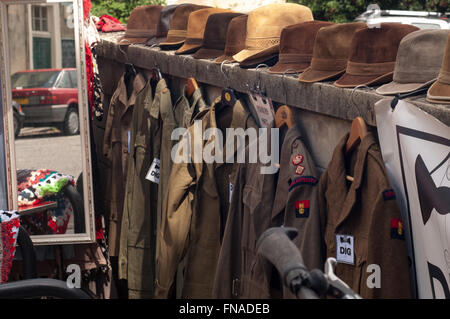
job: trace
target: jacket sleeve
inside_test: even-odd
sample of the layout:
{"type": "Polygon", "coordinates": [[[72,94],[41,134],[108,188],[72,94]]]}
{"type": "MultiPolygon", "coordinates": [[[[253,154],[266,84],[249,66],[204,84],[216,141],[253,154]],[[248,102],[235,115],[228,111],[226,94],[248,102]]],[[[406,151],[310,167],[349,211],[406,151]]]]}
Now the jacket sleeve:
{"type": "Polygon", "coordinates": [[[232,197],[225,228],[223,240],[219,256],[213,290],[212,297],[218,299],[229,299],[237,297],[238,292],[233,290],[238,289],[234,280],[240,278],[241,262],[241,237],[242,225],[243,203],[243,190],[245,183],[245,164],[239,165],[238,173],[234,181],[232,197]]]}
{"type": "Polygon", "coordinates": [[[361,288],[361,295],[367,298],[387,298],[391,299],[408,298],[412,297],[406,244],[404,238],[404,233],[401,215],[394,195],[387,196],[385,192],[394,192],[391,190],[381,190],[373,206],[373,212],[371,212],[372,220],[369,231],[367,265],[362,269],[361,288]],[[378,265],[381,276],[379,283],[379,288],[372,286],[377,284],[376,279],[378,265]],[[368,284],[372,285],[370,288],[368,284]]]}
{"type": "Polygon", "coordinates": [[[108,112],[106,120],[104,137],[103,144],[103,155],[110,161],[112,161],[112,132],[114,116],[115,107],[115,103],[116,103],[118,98],[118,94],[117,91],[116,91],[111,99],[110,104],[108,108],[108,112]]]}
{"type": "Polygon", "coordinates": [[[169,180],[167,200],[167,212],[161,226],[161,238],[159,245],[158,254],[156,260],[156,269],[155,298],[163,299],[167,298],[175,277],[178,265],[184,257],[188,243],[188,237],[193,211],[193,203],[195,187],[195,174],[194,167],[189,163],[184,162],[173,164],[169,180]]]}

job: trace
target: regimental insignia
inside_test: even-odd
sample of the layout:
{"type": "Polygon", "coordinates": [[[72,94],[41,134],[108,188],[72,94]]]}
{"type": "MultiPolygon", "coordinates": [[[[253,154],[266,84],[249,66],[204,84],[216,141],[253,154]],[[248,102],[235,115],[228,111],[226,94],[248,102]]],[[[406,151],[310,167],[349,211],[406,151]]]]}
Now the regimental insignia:
{"type": "Polygon", "coordinates": [[[295,178],[292,182],[290,179],[289,188],[289,192],[296,187],[302,185],[309,185],[314,186],[318,183],[318,179],[316,177],[310,176],[301,176],[303,177],[299,177],[295,178]]]}
{"type": "Polygon", "coordinates": [[[396,239],[404,240],[405,239],[404,232],[404,227],[402,221],[398,219],[392,218],[391,225],[391,238],[396,239]]]}
{"type": "Polygon", "coordinates": [[[301,201],[296,201],[295,204],[295,210],[296,218],[307,218],[309,217],[310,205],[309,200],[303,200],[301,201]]]}
{"type": "Polygon", "coordinates": [[[297,175],[302,175],[304,173],[305,169],[306,168],[300,165],[298,165],[295,172],[297,175]]]}
{"type": "Polygon", "coordinates": [[[297,166],[301,164],[302,162],[303,164],[304,156],[300,154],[298,154],[294,156],[292,160],[292,164],[295,166],[297,166]]]}
{"type": "Polygon", "coordinates": [[[396,197],[395,191],[392,189],[388,189],[383,192],[383,198],[385,201],[395,199],[396,197]]]}

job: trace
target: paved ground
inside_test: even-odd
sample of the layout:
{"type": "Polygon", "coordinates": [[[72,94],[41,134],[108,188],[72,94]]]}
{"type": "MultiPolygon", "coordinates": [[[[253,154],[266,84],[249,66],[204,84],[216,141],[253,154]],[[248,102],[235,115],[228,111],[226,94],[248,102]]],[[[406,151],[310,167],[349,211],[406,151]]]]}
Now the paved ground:
{"type": "Polygon", "coordinates": [[[57,128],[44,127],[46,128],[23,128],[15,143],[16,149],[16,163],[17,169],[50,169],[58,171],[62,173],[72,175],[76,179],[82,170],[81,153],[81,140],[79,135],[73,136],[64,136],[57,128]]]}

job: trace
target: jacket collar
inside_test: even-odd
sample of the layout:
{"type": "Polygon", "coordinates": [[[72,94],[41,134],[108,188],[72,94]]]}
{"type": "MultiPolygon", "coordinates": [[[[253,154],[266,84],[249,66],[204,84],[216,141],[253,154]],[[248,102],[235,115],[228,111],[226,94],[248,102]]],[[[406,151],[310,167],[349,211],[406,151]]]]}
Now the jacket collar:
{"type": "Polygon", "coordinates": [[[366,164],[366,160],[368,152],[372,145],[377,143],[372,133],[369,132],[361,142],[357,149],[351,154],[352,157],[356,157],[353,173],[354,180],[351,184],[349,189],[347,186],[346,175],[346,160],[345,149],[349,134],[345,135],[336,148],[328,169],[329,178],[333,186],[333,193],[336,195],[335,199],[336,209],[341,212],[336,216],[339,216],[337,222],[336,227],[340,225],[350,214],[357,199],[357,191],[362,185],[366,164]]]}
{"type": "Polygon", "coordinates": [[[285,136],[281,147],[280,162],[280,167],[277,185],[275,198],[274,205],[272,211],[272,220],[277,217],[280,213],[284,212],[289,192],[289,181],[292,177],[290,168],[291,162],[290,162],[294,143],[297,139],[301,138],[301,134],[297,124],[288,129],[285,136]]]}
{"type": "Polygon", "coordinates": [[[131,105],[135,104],[136,97],[139,92],[145,87],[146,83],[144,76],[140,73],[138,73],[134,78],[134,79],[129,81],[133,83],[125,83],[125,74],[122,75],[119,81],[118,86],[120,94],[119,95],[119,100],[125,107],[125,111],[131,105]],[[131,94],[129,98],[127,100],[127,84],[131,85],[133,86],[131,94]]]}

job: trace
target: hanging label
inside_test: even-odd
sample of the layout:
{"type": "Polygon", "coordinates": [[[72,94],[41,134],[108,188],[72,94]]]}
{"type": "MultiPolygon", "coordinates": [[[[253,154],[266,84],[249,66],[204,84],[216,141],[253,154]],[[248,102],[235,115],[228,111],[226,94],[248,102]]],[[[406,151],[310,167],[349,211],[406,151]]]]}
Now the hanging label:
{"type": "Polygon", "coordinates": [[[271,127],[275,117],[273,106],[271,99],[267,97],[260,94],[252,93],[249,96],[259,121],[260,126],[265,128],[271,127]]]}
{"type": "Polygon", "coordinates": [[[337,246],[336,258],[338,262],[347,264],[354,265],[354,238],[353,236],[345,235],[336,235],[336,248],[337,246]]]}
{"type": "Polygon", "coordinates": [[[128,139],[128,154],[130,154],[130,150],[131,138],[131,131],[129,130],[127,131],[128,139]]]}
{"type": "Polygon", "coordinates": [[[229,201],[231,204],[232,199],[233,187],[233,185],[230,181],[229,186],[229,201]]]}
{"type": "Polygon", "coordinates": [[[146,176],[146,179],[157,184],[159,184],[160,170],[160,159],[156,158],[155,157],[146,176]]]}

